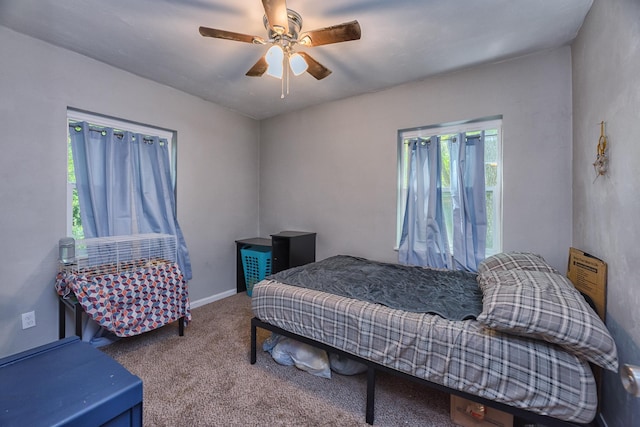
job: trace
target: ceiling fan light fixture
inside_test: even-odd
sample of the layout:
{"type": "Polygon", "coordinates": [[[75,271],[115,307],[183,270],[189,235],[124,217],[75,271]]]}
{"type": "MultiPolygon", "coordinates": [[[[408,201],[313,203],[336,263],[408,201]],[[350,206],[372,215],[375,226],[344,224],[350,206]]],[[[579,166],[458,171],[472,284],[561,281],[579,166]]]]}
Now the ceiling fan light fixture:
{"type": "Polygon", "coordinates": [[[361,29],[359,23],[355,20],[336,25],[320,28],[302,33],[303,23],[302,17],[296,11],[286,8],[286,0],[262,0],[264,12],[263,23],[269,37],[263,38],[258,36],[200,26],[198,31],[202,36],[261,45],[272,44],[266,53],[262,55],[254,65],[247,71],[246,76],[253,77],[259,77],[265,74],[281,80],[282,86],[282,93],[280,97],[284,98],[285,90],[289,94],[289,86],[290,74],[298,76],[306,72],[317,80],[321,80],[332,74],[330,70],[304,51],[297,53],[293,50],[296,45],[307,47],[313,47],[361,39],[361,29]]]}
{"type": "Polygon", "coordinates": [[[282,49],[279,45],[274,45],[270,47],[266,54],[265,59],[268,65],[266,72],[267,75],[280,79],[282,79],[284,70],[283,63],[284,57],[284,53],[282,49]]]}
{"type": "Polygon", "coordinates": [[[281,35],[285,34],[286,33],[286,29],[282,26],[278,25],[274,25],[273,28],[273,30],[276,34],[281,35]]]}
{"type": "Polygon", "coordinates": [[[298,39],[298,43],[304,46],[310,46],[312,43],[311,37],[308,35],[304,35],[299,41],[298,39]]]}
{"type": "Polygon", "coordinates": [[[302,74],[307,71],[308,65],[304,58],[298,53],[293,53],[289,58],[289,65],[294,75],[298,76],[302,74]]]}

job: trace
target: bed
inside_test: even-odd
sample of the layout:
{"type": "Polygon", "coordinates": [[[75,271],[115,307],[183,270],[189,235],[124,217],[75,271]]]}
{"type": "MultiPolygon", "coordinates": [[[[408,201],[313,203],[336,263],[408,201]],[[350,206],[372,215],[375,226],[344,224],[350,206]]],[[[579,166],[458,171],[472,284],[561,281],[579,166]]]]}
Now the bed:
{"type": "MultiPolygon", "coordinates": [[[[473,276],[475,293],[469,288],[454,288],[457,293],[471,294],[464,302],[465,309],[448,319],[441,306],[419,310],[397,308],[394,301],[375,302],[380,295],[376,290],[385,281],[377,276],[371,280],[369,273],[358,276],[357,270],[369,271],[372,264],[377,268],[406,269],[410,274],[426,272],[430,283],[433,276],[447,272],[375,262],[354,257],[339,256],[285,271],[269,277],[254,286],[252,300],[253,318],[251,322],[251,364],[256,362],[256,328],[262,328],[364,363],[367,367],[366,422],[373,425],[376,371],[390,372],[467,399],[549,426],[585,425],[593,420],[598,408],[597,387],[592,368],[616,371],[618,364],[615,344],[602,321],[572,284],[539,256],[531,253],[513,252],[488,257],[479,267],[478,274],[473,276]],[[349,269],[341,286],[333,273],[349,269]]],[[[429,283],[420,283],[410,299],[417,301],[448,299],[437,292],[438,298],[431,298],[429,283]]],[[[405,288],[393,289],[394,278],[389,295],[407,292],[405,288]]]]}

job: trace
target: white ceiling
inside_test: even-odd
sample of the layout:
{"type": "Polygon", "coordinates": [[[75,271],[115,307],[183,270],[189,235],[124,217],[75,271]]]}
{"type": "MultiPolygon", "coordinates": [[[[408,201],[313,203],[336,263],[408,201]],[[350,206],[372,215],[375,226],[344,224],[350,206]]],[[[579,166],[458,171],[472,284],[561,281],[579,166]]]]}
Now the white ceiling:
{"type": "Polygon", "coordinates": [[[568,44],[573,40],[592,4],[591,0],[287,0],[287,6],[302,15],[304,32],[357,19],[362,29],[361,40],[303,49],[334,73],[320,82],[307,73],[290,80],[290,94],[280,100],[281,81],[268,76],[248,77],[244,73],[266,52],[266,46],[202,37],[198,31],[199,25],[268,38],[262,21],[264,13],[261,0],[0,0],[0,25],[93,58],[116,67],[194,95],[257,119],[262,119],[316,104],[382,89],[434,75],[480,64],[498,61],[568,44]]]}

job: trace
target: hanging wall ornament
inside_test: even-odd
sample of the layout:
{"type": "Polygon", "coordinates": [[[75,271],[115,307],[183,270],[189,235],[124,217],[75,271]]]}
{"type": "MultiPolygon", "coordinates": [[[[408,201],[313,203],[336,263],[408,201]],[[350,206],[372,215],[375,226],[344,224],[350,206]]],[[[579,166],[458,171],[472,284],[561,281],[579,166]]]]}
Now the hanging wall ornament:
{"type": "Polygon", "coordinates": [[[600,176],[606,174],[608,169],[608,157],[606,152],[607,146],[607,139],[604,133],[604,120],[600,124],[601,130],[601,134],[598,142],[597,149],[597,156],[595,161],[593,164],[596,174],[594,181],[600,176]]]}

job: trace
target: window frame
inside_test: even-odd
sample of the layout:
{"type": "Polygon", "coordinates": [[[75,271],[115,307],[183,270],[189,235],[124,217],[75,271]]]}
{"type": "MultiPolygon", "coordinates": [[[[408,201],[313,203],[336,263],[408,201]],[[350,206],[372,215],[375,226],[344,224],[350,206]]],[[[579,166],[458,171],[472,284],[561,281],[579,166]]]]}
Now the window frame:
{"type": "Polygon", "coordinates": [[[410,151],[405,149],[405,140],[416,138],[428,139],[434,136],[440,136],[459,133],[474,132],[492,129],[497,129],[497,151],[496,155],[498,160],[496,182],[496,186],[487,186],[486,190],[493,192],[493,211],[498,215],[494,215],[492,227],[494,246],[485,250],[485,257],[502,251],[502,233],[503,215],[502,211],[503,183],[502,175],[503,165],[503,132],[502,128],[503,124],[502,115],[494,116],[464,121],[452,122],[397,130],[397,195],[396,218],[396,233],[395,250],[398,250],[401,236],[408,188],[408,178],[407,171],[410,151]]]}
{"type": "Polygon", "coordinates": [[[177,170],[177,149],[176,144],[177,136],[177,132],[168,129],[117,118],[75,109],[68,107],[66,125],[67,133],[66,156],[67,160],[66,171],[67,188],[66,199],[66,230],[67,236],[74,237],[73,232],[73,193],[76,188],[76,182],[69,182],[68,166],[69,144],[69,124],[72,122],[79,122],[84,121],[93,125],[113,128],[118,130],[129,131],[142,134],[148,136],[156,136],[167,140],[168,144],[169,157],[171,172],[171,182],[174,194],[177,202],[176,188],[177,170]]]}

